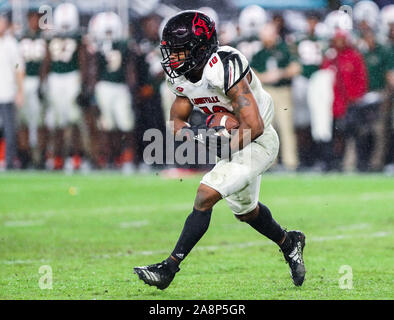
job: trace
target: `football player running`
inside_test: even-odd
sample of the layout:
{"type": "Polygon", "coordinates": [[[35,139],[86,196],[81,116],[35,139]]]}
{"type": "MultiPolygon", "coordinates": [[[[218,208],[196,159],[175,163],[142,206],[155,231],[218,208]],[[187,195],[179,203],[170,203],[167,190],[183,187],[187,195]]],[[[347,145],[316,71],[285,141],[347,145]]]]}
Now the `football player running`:
{"type": "MultiPolygon", "coordinates": [[[[192,132],[195,140],[201,127],[190,126],[187,122],[194,105],[200,108],[207,113],[213,113],[219,110],[230,112],[236,116],[240,124],[238,132],[229,141],[230,152],[222,152],[226,144],[218,144],[217,152],[218,160],[214,168],[203,176],[195,198],[193,210],[187,218],[182,232],[174,249],[167,259],[157,264],[134,268],[134,272],[147,284],[163,289],[168,287],[179,270],[179,266],[208,229],[214,204],[224,198],[237,219],[246,223],[278,245],[283,253],[286,261],[289,265],[292,279],[296,286],[302,286],[306,272],[303,259],[303,251],[305,244],[305,235],[299,231],[285,231],[273,218],[269,209],[258,201],[261,176],[274,162],[279,150],[279,139],[271,124],[274,111],[273,101],[263,88],[257,77],[250,68],[247,59],[237,50],[231,47],[218,45],[215,24],[211,18],[199,11],[184,11],[169,19],[163,31],[161,45],[163,58],[162,65],[168,77],[169,88],[177,95],[171,110],[171,119],[174,123],[174,133],[179,135],[186,130],[192,132]],[[197,99],[202,97],[215,97],[211,99],[197,99]],[[203,106],[196,103],[204,100],[203,106]]],[[[221,131],[211,134],[207,133],[209,140],[221,131]]]]}

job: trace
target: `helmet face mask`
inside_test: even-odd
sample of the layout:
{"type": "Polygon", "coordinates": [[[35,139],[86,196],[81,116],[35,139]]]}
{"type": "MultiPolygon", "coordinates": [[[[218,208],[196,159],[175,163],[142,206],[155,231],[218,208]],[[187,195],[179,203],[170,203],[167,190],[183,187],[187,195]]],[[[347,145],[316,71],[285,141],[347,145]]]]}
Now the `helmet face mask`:
{"type": "Polygon", "coordinates": [[[197,70],[204,66],[207,60],[216,49],[218,45],[214,21],[200,11],[183,11],[169,20],[164,28],[160,47],[163,59],[161,63],[164,70],[169,77],[173,79],[187,74],[193,70],[197,70]]]}

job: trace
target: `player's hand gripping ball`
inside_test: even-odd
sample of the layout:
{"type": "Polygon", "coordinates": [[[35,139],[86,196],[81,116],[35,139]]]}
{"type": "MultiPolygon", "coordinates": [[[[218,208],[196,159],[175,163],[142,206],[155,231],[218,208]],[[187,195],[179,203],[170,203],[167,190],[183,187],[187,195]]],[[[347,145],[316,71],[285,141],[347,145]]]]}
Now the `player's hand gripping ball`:
{"type": "Polygon", "coordinates": [[[217,130],[219,133],[227,138],[231,138],[231,130],[239,128],[239,124],[238,120],[235,116],[235,115],[229,112],[219,112],[212,114],[208,117],[206,121],[208,129],[209,128],[213,128],[218,129],[223,126],[222,130],[217,130]]]}
{"type": "Polygon", "coordinates": [[[231,131],[239,128],[239,123],[236,117],[232,113],[226,112],[220,112],[210,115],[207,119],[207,125],[208,129],[212,129],[216,132],[213,134],[208,134],[208,149],[215,149],[217,156],[222,159],[225,158],[231,158],[231,149],[230,147],[231,135],[235,132],[231,131]]]}

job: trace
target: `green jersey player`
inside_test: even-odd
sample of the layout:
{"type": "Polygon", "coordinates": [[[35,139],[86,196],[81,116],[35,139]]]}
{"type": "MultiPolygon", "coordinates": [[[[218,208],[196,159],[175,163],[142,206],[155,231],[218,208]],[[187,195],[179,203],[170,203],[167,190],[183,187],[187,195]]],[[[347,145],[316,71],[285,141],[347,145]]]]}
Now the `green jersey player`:
{"type": "Polygon", "coordinates": [[[32,162],[35,167],[44,167],[46,143],[46,130],[44,126],[43,117],[44,112],[40,92],[40,77],[41,67],[47,51],[46,42],[40,31],[39,24],[40,14],[35,11],[28,12],[28,30],[19,38],[19,46],[25,62],[25,66],[26,74],[24,82],[24,108],[18,109],[19,123],[18,137],[19,145],[18,156],[21,162],[22,168],[26,168],[32,162]]]}
{"type": "Polygon", "coordinates": [[[74,167],[79,167],[82,153],[82,146],[79,127],[82,119],[80,107],[77,102],[77,98],[81,92],[84,92],[82,85],[84,82],[81,78],[86,78],[86,49],[81,36],[78,31],[79,27],[79,14],[75,5],[71,3],[62,3],[54,10],[54,33],[48,41],[46,58],[44,62],[44,70],[42,74],[42,80],[47,77],[48,99],[48,108],[46,116],[46,124],[54,134],[55,142],[55,160],[54,169],[62,169],[64,164],[63,159],[66,155],[75,157],[75,163],[74,167]],[[70,127],[73,132],[73,143],[70,150],[64,150],[64,129],[70,127]]]}
{"type": "Polygon", "coordinates": [[[132,148],[131,144],[132,138],[131,132],[134,126],[134,116],[132,110],[132,100],[129,86],[130,82],[130,77],[133,73],[132,62],[132,55],[129,49],[126,41],[122,39],[122,25],[120,17],[115,12],[103,12],[93,17],[89,26],[91,37],[95,42],[94,46],[96,49],[96,75],[95,96],[101,114],[100,119],[100,126],[108,137],[107,140],[112,147],[108,161],[117,165],[121,165],[125,173],[133,169],[132,158],[132,148]],[[121,140],[122,135],[127,137],[121,140]],[[119,143],[123,140],[123,146],[119,143]]]}

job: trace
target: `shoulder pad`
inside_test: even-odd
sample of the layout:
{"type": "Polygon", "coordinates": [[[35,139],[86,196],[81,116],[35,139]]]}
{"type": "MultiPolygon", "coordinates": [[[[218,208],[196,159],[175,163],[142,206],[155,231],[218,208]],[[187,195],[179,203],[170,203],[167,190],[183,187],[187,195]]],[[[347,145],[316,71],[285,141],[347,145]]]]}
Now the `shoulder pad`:
{"type": "Polygon", "coordinates": [[[226,94],[231,88],[235,85],[249,72],[250,68],[249,63],[246,58],[241,52],[234,48],[228,46],[224,46],[219,49],[217,53],[220,58],[223,69],[223,74],[224,90],[226,94]]]}

